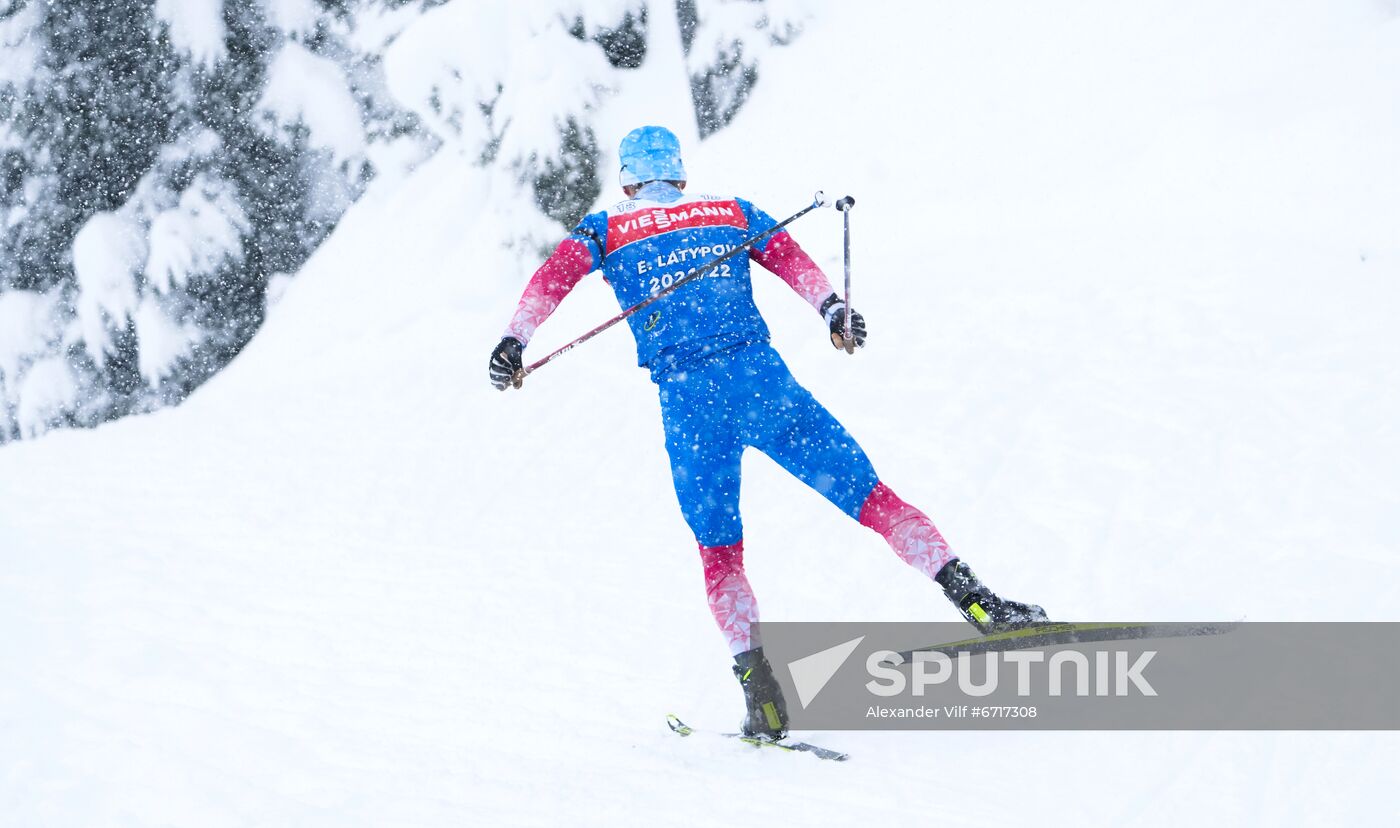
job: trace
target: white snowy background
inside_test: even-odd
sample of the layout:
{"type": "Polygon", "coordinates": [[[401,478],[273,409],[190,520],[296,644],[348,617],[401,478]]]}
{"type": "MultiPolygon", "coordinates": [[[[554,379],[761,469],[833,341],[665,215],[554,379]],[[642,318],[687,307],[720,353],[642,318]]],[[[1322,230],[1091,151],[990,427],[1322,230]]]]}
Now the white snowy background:
{"type": "MultiPolygon", "coordinates": [[[[710,729],[732,727],[742,703],[705,605],[698,558],[671,494],[654,392],[622,331],[603,336],[504,395],[486,384],[485,362],[538,255],[528,246],[502,247],[532,230],[507,177],[447,129],[441,150],[410,173],[379,177],[283,293],[247,350],[179,408],[9,445],[0,452],[0,823],[13,826],[1029,824],[1388,824],[1400,739],[1383,733],[824,733],[819,741],[854,755],[843,765],[670,734],[667,711],[710,729]]],[[[852,358],[833,350],[812,311],[777,280],[756,273],[758,299],[794,372],[859,437],[886,481],[928,512],[992,586],[1069,619],[1395,620],[1400,601],[1400,153],[1400,7],[1388,0],[816,4],[799,40],[769,56],[751,100],[729,128],[697,143],[676,55],[653,48],[646,70],[614,88],[593,122],[605,154],[631,125],[670,121],[686,136],[693,190],[742,194],[785,216],[819,189],[854,194],[855,303],[871,324],[870,346],[852,358]]],[[[766,619],[951,620],[945,600],[880,542],[757,454],[745,461],[746,559],[766,619]]],[[[406,107],[454,48],[448,18],[471,4],[458,0],[418,19],[386,54],[390,87],[406,107]]],[[[566,341],[617,309],[595,275],[550,320],[528,355],[566,341]]],[[[834,276],[840,275],[840,219],[830,210],[803,220],[795,235],[834,276]]],[[[40,297],[0,307],[0,339],[52,312],[40,297]]],[[[541,96],[571,83],[537,55],[541,96]]],[[[1327,670],[1326,653],[1300,653],[1299,669],[1327,670]]],[[[301,104],[291,92],[268,103],[285,114],[301,104]]],[[[602,204],[617,199],[605,159],[602,204]]]]}

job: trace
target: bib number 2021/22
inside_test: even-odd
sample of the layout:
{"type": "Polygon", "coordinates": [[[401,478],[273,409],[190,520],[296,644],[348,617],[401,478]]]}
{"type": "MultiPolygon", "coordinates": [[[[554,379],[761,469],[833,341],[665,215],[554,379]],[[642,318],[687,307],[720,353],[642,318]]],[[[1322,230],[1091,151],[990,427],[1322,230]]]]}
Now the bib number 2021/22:
{"type": "MultiPolygon", "coordinates": [[[[654,294],[671,287],[677,281],[687,275],[688,270],[651,276],[649,282],[649,293],[654,294]]],[[[729,263],[721,263],[713,270],[705,274],[704,278],[726,278],[732,275],[729,263]]]]}

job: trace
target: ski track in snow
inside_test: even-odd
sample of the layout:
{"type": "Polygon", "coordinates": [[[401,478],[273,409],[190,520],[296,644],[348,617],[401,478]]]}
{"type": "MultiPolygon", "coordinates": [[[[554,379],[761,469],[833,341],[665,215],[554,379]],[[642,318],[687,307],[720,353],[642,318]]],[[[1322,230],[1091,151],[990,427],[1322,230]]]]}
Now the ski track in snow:
{"type": "MultiPolygon", "coordinates": [[[[705,603],[699,561],[672,499],[654,393],[622,332],[610,333],[531,378],[523,393],[498,394],[485,383],[485,362],[530,266],[497,247],[489,179],[448,148],[403,182],[378,182],[298,276],[244,355],[179,409],[5,447],[0,457],[0,805],[4,825],[317,825],[984,824],[1179,824],[1199,814],[1218,824],[1332,824],[1390,812],[1383,781],[1400,758],[1393,733],[824,733],[813,741],[853,754],[842,766],[666,730],[667,711],[700,728],[729,729],[741,704],[705,603]]],[[[1400,499],[1400,340],[1396,336],[1400,23],[1379,4],[1232,4],[1233,19],[1209,3],[1059,6],[929,4],[896,30],[867,11],[831,7],[789,51],[775,53],[737,124],[689,153],[695,190],[742,192],[781,215],[817,188],[854,194],[855,304],[871,323],[871,346],[853,359],[832,351],[809,307],[757,272],[758,296],[793,371],[854,431],[894,489],[925,510],[995,589],[1042,603],[1056,617],[1170,620],[1390,620],[1400,603],[1395,512],[1400,499]],[[829,54],[881,55],[833,73],[829,54]]],[[[770,619],[949,620],[945,601],[879,541],[756,455],[744,481],[749,575],[770,619]]],[[[595,275],[543,327],[537,353],[616,311],[595,275]]],[[[794,230],[833,277],[840,277],[839,218],[822,212],[794,230]]]]}

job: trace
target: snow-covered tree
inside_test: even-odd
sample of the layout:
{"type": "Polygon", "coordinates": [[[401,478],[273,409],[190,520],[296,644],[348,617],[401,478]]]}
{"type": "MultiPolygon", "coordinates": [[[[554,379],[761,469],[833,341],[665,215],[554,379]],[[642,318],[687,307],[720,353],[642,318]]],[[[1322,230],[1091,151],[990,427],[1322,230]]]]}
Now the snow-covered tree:
{"type": "Polygon", "coordinates": [[[759,76],[759,64],[772,48],[787,45],[800,33],[805,13],[802,6],[791,2],[754,2],[750,0],[678,0],[677,7],[683,48],[686,56],[699,134],[703,138],[727,126],[746,101],[759,76]]]}
{"type": "Polygon", "coordinates": [[[413,120],[376,93],[378,57],[356,50],[354,9],[384,11],[404,3],[333,0],[85,0],[81,3],[0,2],[0,161],[0,217],[0,298],[13,291],[40,296],[54,308],[43,327],[0,336],[5,405],[0,440],[33,434],[55,425],[86,425],[179,400],[235,356],[262,323],[268,277],[297,270],[372,176],[370,142],[402,134],[413,120]],[[42,398],[31,406],[22,399],[31,385],[42,398]],[[46,365],[32,383],[24,377],[46,365]]]}

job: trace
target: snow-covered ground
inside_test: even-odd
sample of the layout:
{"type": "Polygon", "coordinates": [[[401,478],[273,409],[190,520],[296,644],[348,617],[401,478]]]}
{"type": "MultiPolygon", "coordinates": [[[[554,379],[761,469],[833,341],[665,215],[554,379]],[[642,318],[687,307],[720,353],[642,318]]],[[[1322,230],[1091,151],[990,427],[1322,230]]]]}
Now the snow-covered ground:
{"type": "MultiPolygon", "coordinates": [[[[484,363],[533,264],[498,246],[512,219],[493,214],[492,179],[448,148],[403,181],[379,181],[293,282],[248,350],[179,409],[8,446],[0,454],[0,824],[18,826],[865,824],[1337,824],[1384,817],[1400,738],[1378,733],[823,733],[821,742],[854,754],[844,766],[669,733],[667,711],[707,727],[730,727],[741,702],[707,609],[695,547],[673,503],[654,393],[622,330],[597,339],[506,395],[487,386],[484,363]]],[[[853,359],[832,350],[811,310],[776,280],[759,279],[759,300],[794,371],[860,438],[887,482],[927,511],[991,585],[1071,619],[1395,620],[1400,600],[1400,230],[1400,9],[1392,2],[898,3],[830,5],[792,48],[775,52],[736,125],[689,152],[692,189],[746,194],[777,215],[802,207],[815,189],[854,194],[856,305],[871,323],[871,345],[853,359]]],[[[747,460],[744,502],[750,577],[768,619],[951,620],[951,608],[879,541],[757,454],[747,460]]],[[[545,327],[530,353],[542,353],[616,311],[610,292],[593,276],[545,327]]],[[[795,235],[839,276],[839,218],[831,210],[803,220],[795,235]]],[[[619,131],[647,116],[619,111],[619,131]]]]}

